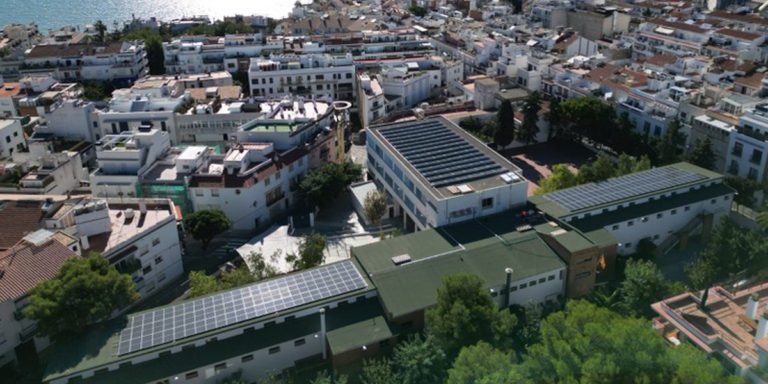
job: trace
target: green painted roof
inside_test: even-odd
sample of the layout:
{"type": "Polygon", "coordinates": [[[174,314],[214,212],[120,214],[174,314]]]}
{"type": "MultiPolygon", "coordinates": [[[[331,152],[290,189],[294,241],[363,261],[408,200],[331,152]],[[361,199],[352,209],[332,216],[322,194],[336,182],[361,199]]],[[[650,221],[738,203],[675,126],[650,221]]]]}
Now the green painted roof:
{"type": "Polygon", "coordinates": [[[366,345],[370,345],[386,339],[390,338],[397,333],[396,328],[393,324],[389,324],[383,316],[371,317],[356,323],[327,332],[327,339],[332,354],[335,355],[352,350],[361,348],[366,345]]]}
{"type": "MultiPolygon", "coordinates": [[[[706,177],[706,179],[666,189],[655,191],[651,193],[643,194],[617,200],[611,202],[574,211],[571,211],[555,202],[548,199],[546,194],[544,195],[533,196],[529,198],[529,202],[535,205],[540,210],[553,217],[558,218],[579,214],[581,212],[598,210],[604,207],[637,200],[645,197],[655,195],[686,186],[706,183],[713,180],[722,179],[722,175],[686,162],[677,163],[667,166],[674,167],[679,169],[706,177]]],[[[579,188],[584,186],[577,186],[571,188],[579,188]]]]}
{"type": "Polygon", "coordinates": [[[518,281],[539,274],[564,268],[565,264],[534,230],[517,232],[515,228],[526,223],[509,211],[502,214],[435,229],[424,231],[353,249],[353,253],[377,288],[381,302],[392,317],[397,317],[433,306],[436,301],[437,290],[442,284],[442,277],[446,275],[467,272],[479,275],[488,287],[503,285],[506,279],[505,268],[510,267],[514,269],[513,280],[518,281]],[[395,266],[390,257],[406,254],[411,255],[411,262],[395,266]]]}

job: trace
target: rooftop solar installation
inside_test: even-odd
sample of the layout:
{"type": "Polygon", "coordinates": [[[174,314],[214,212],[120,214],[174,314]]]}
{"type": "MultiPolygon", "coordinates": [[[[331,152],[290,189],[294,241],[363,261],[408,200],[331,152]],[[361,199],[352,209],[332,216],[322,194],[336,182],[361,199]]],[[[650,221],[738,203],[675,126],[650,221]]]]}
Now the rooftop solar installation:
{"type": "Polygon", "coordinates": [[[579,186],[551,193],[545,195],[546,198],[567,209],[571,212],[633,197],[706,179],[706,176],[689,172],[675,167],[668,166],[610,179],[606,181],[579,186]]]}
{"type": "Polygon", "coordinates": [[[305,271],[186,302],[129,317],[127,327],[121,331],[118,347],[118,356],[164,344],[234,324],[332,297],[364,288],[368,285],[352,262],[344,261],[305,271]]]}
{"type": "Polygon", "coordinates": [[[472,181],[508,172],[501,165],[480,151],[455,132],[438,120],[427,120],[414,123],[381,129],[379,132],[392,146],[398,152],[435,188],[466,183],[472,181]]]}

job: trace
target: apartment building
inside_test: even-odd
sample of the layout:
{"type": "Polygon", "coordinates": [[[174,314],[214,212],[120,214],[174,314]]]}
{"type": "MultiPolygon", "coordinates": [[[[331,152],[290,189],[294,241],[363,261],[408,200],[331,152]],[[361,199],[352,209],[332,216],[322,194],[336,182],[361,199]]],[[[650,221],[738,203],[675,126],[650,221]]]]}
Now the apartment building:
{"type": "Polygon", "coordinates": [[[723,216],[729,213],[734,191],[724,183],[723,175],[686,163],[678,163],[607,180],[603,182],[579,186],[539,196],[530,197],[530,201],[537,209],[567,225],[577,229],[590,238],[605,240],[611,238],[618,244],[617,255],[627,255],[634,253],[641,241],[651,241],[663,254],[679,243],[685,245],[690,236],[699,232],[706,236],[723,216]]]}
{"type": "Polygon", "coordinates": [[[658,54],[667,54],[675,56],[697,55],[702,53],[702,48],[710,39],[710,31],[699,26],[677,21],[669,21],[661,19],[653,19],[642,23],[641,23],[633,39],[633,57],[638,58],[642,56],[649,57],[658,54]]]}
{"type": "Polygon", "coordinates": [[[358,75],[358,100],[357,102],[359,115],[362,127],[367,128],[372,123],[386,116],[387,112],[387,99],[377,76],[371,76],[367,73],[362,73],[358,75]]]}
{"type": "MultiPolygon", "coordinates": [[[[22,311],[29,303],[29,291],[39,283],[55,277],[61,267],[68,259],[79,257],[79,252],[75,252],[66,245],[71,242],[77,242],[77,240],[61,232],[54,233],[46,230],[38,230],[30,233],[11,247],[0,251],[0,319],[0,368],[10,364],[26,366],[38,362],[37,353],[50,346],[50,338],[37,336],[37,324],[23,315],[22,311]]],[[[4,219],[1,224],[4,228],[17,224],[12,220],[18,216],[4,216],[12,213],[3,210],[4,219]]],[[[37,212],[39,218],[40,210],[39,206],[37,212]]]]}
{"type": "Polygon", "coordinates": [[[21,93],[13,100],[20,116],[33,116],[42,117],[49,111],[65,100],[69,100],[78,98],[82,95],[83,89],[82,85],[77,83],[61,83],[48,74],[43,75],[25,76],[19,82],[21,93]]]}
{"type": "Polygon", "coordinates": [[[441,116],[424,120],[381,125],[370,127],[367,139],[368,153],[368,170],[379,187],[385,190],[394,202],[394,212],[390,212],[390,217],[403,217],[404,226],[412,230],[422,230],[438,227],[500,212],[527,204],[527,183],[520,170],[450,121],[441,116]]]}
{"type": "Polygon", "coordinates": [[[24,63],[20,69],[21,76],[50,73],[57,80],[71,79],[76,81],[89,80],[105,80],[118,82],[131,83],[147,75],[147,61],[143,43],[136,41],[121,43],[117,42],[102,44],[67,44],[37,45],[25,53],[24,63]]]}
{"type": "Polygon", "coordinates": [[[709,293],[700,292],[686,293],[665,299],[652,305],[653,310],[659,315],[652,322],[653,328],[673,348],[687,342],[702,350],[709,356],[720,361],[726,371],[741,377],[752,383],[768,383],[763,373],[768,364],[768,309],[766,299],[768,292],[768,284],[762,284],[737,291],[734,287],[720,285],[708,288],[709,293]]]}
{"type": "Polygon", "coordinates": [[[115,91],[106,108],[102,109],[97,109],[91,114],[90,118],[94,131],[99,131],[96,135],[96,141],[107,135],[116,135],[125,132],[134,132],[140,129],[157,129],[161,131],[170,133],[170,137],[175,138],[176,112],[186,101],[189,96],[187,93],[177,94],[171,94],[168,88],[163,87],[159,89],[141,89],[119,90],[115,91]]]}
{"type": "Polygon", "coordinates": [[[353,101],[355,94],[355,68],[351,53],[339,55],[321,54],[272,56],[268,59],[258,58],[253,58],[248,72],[252,96],[271,97],[279,97],[292,94],[303,96],[314,95],[321,97],[328,95],[335,100],[353,101]]]}
{"type": "Polygon", "coordinates": [[[147,171],[157,160],[163,158],[170,147],[170,137],[168,133],[156,129],[146,128],[141,128],[135,132],[126,132],[116,135],[107,135],[95,143],[98,168],[91,173],[90,178],[91,189],[94,196],[103,197],[124,197],[135,196],[137,183],[140,175],[147,171]]]}
{"type": "Polygon", "coordinates": [[[80,152],[85,152],[90,145],[86,142],[80,142],[73,146],[60,151],[51,151],[52,143],[47,141],[29,140],[27,151],[14,153],[13,161],[18,165],[22,175],[16,186],[0,186],[0,193],[46,195],[65,195],[73,192],[83,184],[88,182],[89,176],[83,160],[85,156],[80,152]]]}
{"type": "Polygon", "coordinates": [[[26,141],[22,127],[21,120],[17,119],[12,119],[4,118],[0,120],[0,158],[4,158],[8,159],[11,158],[14,152],[22,151],[26,146],[26,141]]]}
{"type": "Polygon", "coordinates": [[[757,33],[728,28],[722,28],[712,32],[709,44],[704,47],[702,53],[711,57],[715,57],[726,56],[738,60],[761,61],[766,57],[761,46],[765,40],[765,35],[762,33],[757,33]]]}

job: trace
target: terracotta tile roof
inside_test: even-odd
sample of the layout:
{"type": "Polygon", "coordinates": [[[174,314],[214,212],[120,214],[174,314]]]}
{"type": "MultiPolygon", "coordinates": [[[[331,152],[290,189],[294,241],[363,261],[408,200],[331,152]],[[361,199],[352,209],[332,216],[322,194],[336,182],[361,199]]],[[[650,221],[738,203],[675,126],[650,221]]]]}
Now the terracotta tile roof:
{"type": "Polygon", "coordinates": [[[554,46],[555,49],[565,50],[566,49],[574,42],[578,39],[578,35],[574,33],[570,36],[556,43],[554,46]]]}
{"type": "Polygon", "coordinates": [[[764,18],[759,15],[749,15],[733,14],[728,12],[724,10],[716,10],[709,13],[707,17],[719,18],[747,23],[752,23],[764,25],[768,25],[768,19],[764,18]]]}
{"type": "Polygon", "coordinates": [[[20,83],[7,82],[2,86],[0,86],[0,98],[5,98],[17,96],[21,92],[21,88],[20,83]]]}
{"type": "Polygon", "coordinates": [[[105,49],[97,54],[114,54],[119,53],[123,44],[115,42],[107,44],[66,44],[44,45],[37,45],[24,57],[27,59],[53,58],[64,57],[81,57],[85,56],[96,55],[97,48],[103,48],[105,49]]]}
{"type": "Polygon", "coordinates": [[[750,76],[740,77],[735,80],[735,84],[738,84],[752,88],[760,88],[762,80],[765,78],[765,74],[761,73],[755,73],[750,76]]]}
{"type": "Polygon", "coordinates": [[[759,34],[743,31],[728,28],[724,28],[716,31],[716,33],[750,41],[755,40],[762,36],[759,34]]]}
{"type": "Polygon", "coordinates": [[[744,61],[740,63],[735,60],[727,60],[715,64],[715,67],[721,69],[725,71],[737,71],[750,72],[758,66],[754,62],[750,61],[744,61]]]}
{"type": "Polygon", "coordinates": [[[43,219],[44,213],[41,209],[45,201],[8,201],[0,204],[0,250],[8,249],[15,245],[26,235],[39,229],[41,220],[43,219]]]}
{"type": "Polygon", "coordinates": [[[674,64],[677,60],[676,56],[669,55],[665,55],[655,55],[647,59],[645,63],[661,67],[668,65],[674,64]]]}
{"type": "Polygon", "coordinates": [[[69,258],[78,257],[78,255],[59,242],[51,239],[39,245],[34,245],[24,241],[10,249],[0,253],[0,268],[3,272],[0,276],[0,302],[19,298],[24,295],[39,282],[55,277],[63,263],[69,258]]]}

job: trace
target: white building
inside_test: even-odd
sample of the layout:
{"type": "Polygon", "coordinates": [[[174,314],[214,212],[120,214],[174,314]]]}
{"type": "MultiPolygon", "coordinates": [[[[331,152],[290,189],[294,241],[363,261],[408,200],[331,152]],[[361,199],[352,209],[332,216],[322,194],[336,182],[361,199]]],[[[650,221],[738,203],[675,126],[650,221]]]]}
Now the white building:
{"type": "Polygon", "coordinates": [[[147,72],[147,60],[143,44],[136,41],[122,43],[116,42],[105,44],[69,44],[37,45],[25,53],[24,64],[20,71],[22,75],[50,73],[58,80],[70,79],[79,80],[106,80],[118,82],[132,82],[145,76],[147,72]]]}
{"type": "Polygon", "coordinates": [[[98,168],[90,174],[91,189],[94,196],[107,197],[135,196],[136,186],[140,175],[147,171],[156,161],[164,156],[170,147],[170,138],[168,133],[155,129],[142,129],[137,132],[124,132],[118,135],[107,135],[96,143],[96,156],[98,163],[98,168]]]}
{"type": "Polygon", "coordinates": [[[527,204],[527,183],[519,169],[447,119],[439,117],[424,120],[382,125],[370,127],[367,139],[368,151],[368,169],[378,183],[393,199],[395,204],[393,217],[402,216],[406,228],[422,230],[459,222],[504,211],[527,204]]]}
{"type": "Polygon", "coordinates": [[[540,210],[590,236],[612,236],[618,244],[617,255],[628,255],[634,253],[642,240],[652,241],[664,253],[693,234],[702,233],[705,237],[724,215],[729,215],[734,190],[724,184],[724,177],[720,174],[686,163],[678,163],[611,179],[604,182],[579,186],[531,198],[531,202],[540,210]]]}
{"type": "Polygon", "coordinates": [[[271,55],[269,59],[253,58],[249,69],[249,79],[251,86],[251,96],[278,97],[290,94],[324,96],[329,95],[335,100],[353,101],[355,93],[355,68],[351,53],[343,55],[317,54],[299,55],[283,55],[277,56],[271,55]]]}
{"type": "Polygon", "coordinates": [[[371,77],[366,73],[361,73],[358,77],[358,110],[362,126],[365,128],[369,127],[371,122],[374,122],[386,116],[386,99],[381,84],[376,76],[371,77]]]}
{"type": "Polygon", "coordinates": [[[83,163],[83,156],[77,149],[85,150],[90,144],[81,142],[75,146],[74,150],[64,150],[56,153],[50,150],[52,146],[50,142],[42,141],[30,141],[28,151],[15,153],[12,160],[21,166],[25,173],[20,179],[17,187],[0,187],[0,192],[9,193],[50,195],[66,195],[74,191],[89,180],[88,170],[83,163]]]}
{"type": "Polygon", "coordinates": [[[0,119],[0,158],[10,158],[14,152],[23,150],[26,146],[26,141],[22,127],[21,121],[16,119],[0,119]]]}
{"type": "Polygon", "coordinates": [[[54,233],[44,230],[39,230],[30,234],[13,247],[0,251],[0,266],[3,272],[0,276],[0,368],[10,364],[29,364],[37,361],[37,353],[50,345],[50,340],[45,337],[37,337],[37,324],[23,315],[22,311],[29,303],[29,292],[38,283],[54,278],[67,259],[79,257],[79,253],[68,248],[63,242],[69,243],[76,240],[60,232],[54,233]],[[46,262],[39,262],[42,258],[46,262]]]}
{"type": "Polygon", "coordinates": [[[170,133],[174,137],[176,111],[185,103],[188,97],[188,93],[176,94],[171,94],[169,88],[163,87],[159,89],[147,89],[131,90],[127,92],[121,90],[115,91],[106,109],[98,109],[91,116],[93,127],[101,130],[101,137],[112,134],[113,135],[145,128],[151,128],[170,133]],[[158,96],[157,92],[161,92],[158,96]]]}

